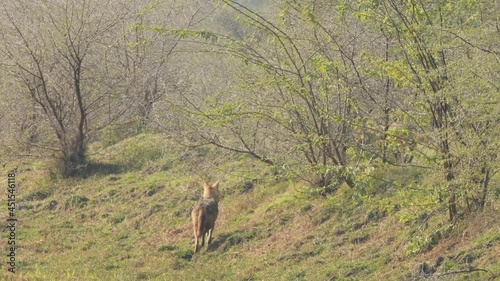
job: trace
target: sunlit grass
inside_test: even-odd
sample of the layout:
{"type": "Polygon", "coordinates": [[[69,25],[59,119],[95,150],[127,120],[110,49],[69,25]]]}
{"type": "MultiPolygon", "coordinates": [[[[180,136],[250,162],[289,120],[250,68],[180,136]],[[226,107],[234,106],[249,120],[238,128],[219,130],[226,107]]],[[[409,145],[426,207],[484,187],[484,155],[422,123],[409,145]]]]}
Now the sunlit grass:
{"type": "MultiPolygon", "coordinates": [[[[270,175],[267,167],[248,158],[226,154],[210,149],[191,151],[157,135],[142,135],[118,143],[91,157],[90,162],[117,166],[106,172],[93,171],[100,166],[96,164],[80,178],[51,178],[41,165],[19,173],[19,189],[17,273],[0,272],[0,280],[210,280],[411,280],[418,265],[424,262],[433,265],[438,255],[446,259],[437,271],[458,270],[470,265],[500,273],[496,256],[499,252],[498,221],[494,208],[474,222],[461,221],[447,233],[445,210],[437,210],[424,224],[416,221],[421,218],[408,215],[413,210],[403,202],[412,202],[401,191],[388,185],[371,187],[371,197],[343,185],[333,194],[325,197],[307,192],[308,186],[298,181],[278,180],[270,175]],[[213,245],[202,249],[201,253],[193,255],[190,210],[201,194],[202,180],[214,181],[221,180],[220,215],[216,225],[213,245]],[[133,151],[138,158],[143,146],[147,146],[147,155],[157,155],[150,161],[131,162],[124,154],[133,151]],[[425,241],[437,230],[443,234],[430,244],[422,246],[417,241],[425,241]],[[462,263],[467,254],[471,254],[471,264],[462,263]],[[413,254],[407,255],[408,247],[419,247],[413,254]],[[401,216],[407,216],[407,222],[401,216]]],[[[407,183],[404,173],[397,175],[390,169],[393,182],[407,183]]],[[[450,276],[449,280],[467,280],[467,274],[450,276]]],[[[413,198],[425,198],[425,192],[409,192],[413,198]]],[[[488,276],[481,273],[470,273],[477,278],[488,276]]],[[[412,182],[424,175],[413,173],[412,182]]],[[[420,213],[426,208],[417,208],[420,213]]]]}

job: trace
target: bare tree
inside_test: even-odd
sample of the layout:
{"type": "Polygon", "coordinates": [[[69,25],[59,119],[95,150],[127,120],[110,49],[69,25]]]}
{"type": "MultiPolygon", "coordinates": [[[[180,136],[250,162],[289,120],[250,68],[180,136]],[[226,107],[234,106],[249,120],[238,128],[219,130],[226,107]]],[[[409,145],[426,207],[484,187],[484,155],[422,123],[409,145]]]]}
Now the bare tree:
{"type": "Polygon", "coordinates": [[[71,1],[51,1],[40,0],[27,3],[23,1],[7,1],[2,4],[2,20],[5,27],[1,32],[2,51],[8,60],[10,73],[22,87],[20,94],[28,96],[36,105],[36,109],[46,119],[58,144],[53,147],[62,161],[61,169],[66,174],[70,174],[80,165],[84,163],[86,156],[86,147],[92,133],[107,125],[123,112],[121,104],[124,99],[114,87],[119,81],[115,74],[104,71],[103,58],[109,45],[115,38],[111,35],[119,27],[127,13],[118,1],[71,1]],[[97,124],[89,124],[107,108],[117,107],[97,124]]]}

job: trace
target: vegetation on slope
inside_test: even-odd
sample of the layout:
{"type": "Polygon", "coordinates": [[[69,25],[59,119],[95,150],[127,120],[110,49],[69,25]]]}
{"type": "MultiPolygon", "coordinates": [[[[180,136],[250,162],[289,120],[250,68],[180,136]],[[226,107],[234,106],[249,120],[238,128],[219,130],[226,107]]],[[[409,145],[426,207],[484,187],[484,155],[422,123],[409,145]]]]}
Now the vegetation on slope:
{"type": "MultiPolygon", "coordinates": [[[[500,226],[498,207],[499,189],[483,212],[466,213],[451,223],[447,219],[445,204],[426,204],[436,194],[429,194],[429,189],[420,187],[435,183],[434,171],[385,166],[381,168],[363,188],[354,189],[342,184],[335,193],[325,197],[304,182],[283,178],[277,168],[271,168],[245,156],[224,153],[207,147],[185,148],[162,134],[142,134],[103,148],[95,144],[89,164],[76,178],[62,178],[50,172],[42,162],[17,165],[18,191],[18,262],[16,275],[2,270],[0,278],[15,280],[336,280],[493,280],[500,275],[500,226]],[[194,256],[190,209],[200,196],[203,180],[214,181],[221,180],[220,216],[216,224],[213,244],[194,256]]],[[[5,221],[7,215],[3,211],[0,218],[5,221]]]]}

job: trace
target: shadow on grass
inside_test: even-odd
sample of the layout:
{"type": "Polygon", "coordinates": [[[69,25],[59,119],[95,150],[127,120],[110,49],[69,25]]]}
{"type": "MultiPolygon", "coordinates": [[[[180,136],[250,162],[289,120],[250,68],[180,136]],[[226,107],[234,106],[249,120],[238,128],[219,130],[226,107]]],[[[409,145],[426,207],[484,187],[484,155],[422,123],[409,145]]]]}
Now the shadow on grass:
{"type": "Polygon", "coordinates": [[[213,240],[211,244],[208,246],[207,251],[216,251],[220,249],[226,251],[230,248],[237,245],[244,243],[256,237],[256,231],[236,231],[231,233],[220,235],[217,239],[213,240]]]}
{"type": "Polygon", "coordinates": [[[75,170],[67,177],[78,178],[86,178],[94,176],[104,176],[119,173],[123,171],[123,167],[119,165],[113,164],[93,162],[89,162],[75,170]]]}
{"type": "MultiPolygon", "coordinates": [[[[232,234],[225,234],[223,235],[217,237],[219,238],[212,240],[212,241],[210,245],[208,245],[207,250],[208,251],[212,252],[213,251],[217,251],[221,246],[225,244],[229,237],[231,237],[232,234]]],[[[226,250],[226,247],[224,247],[224,250],[226,250]]]]}

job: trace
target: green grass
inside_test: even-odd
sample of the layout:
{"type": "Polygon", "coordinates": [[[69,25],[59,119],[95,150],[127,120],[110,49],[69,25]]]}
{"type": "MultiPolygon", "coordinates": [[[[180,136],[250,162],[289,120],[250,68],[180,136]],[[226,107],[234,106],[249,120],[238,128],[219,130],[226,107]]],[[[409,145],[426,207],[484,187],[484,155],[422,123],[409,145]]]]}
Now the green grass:
{"type": "MultiPolygon", "coordinates": [[[[161,135],[140,135],[94,151],[89,159],[90,163],[78,178],[63,179],[54,175],[40,161],[22,168],[17,172],[18,188],[17,273],[0,272],[0,280],[13,280],[421,280],[417,269],[425,264],[439,274],[475,267],[489,271],[445,275],[439,280],[481,280],[500,273],[500,228],[497,203],[491,205],[485,212],[472,214],[452,226],[446,221],[445,209],[429,210],[426,204],[432,200],[433,190],[414,184],[415,181],[432,187],[434,175],[421,171],[404,172],[388,166],[376,176],[387,180],[368,182],[362,190],[353,190],[344,185],[327,197],[316,195],[302,182],[290,180],[277,180],[266,166],[251,159],[207,148],[186,149],[161,135]],[[200,196],[204,180],[221,182],[220,214],[216,225],[213,244],[194,255],[190,210],[200,196]],[[438,266],[435,262],[440,256],[443,260],[438,266]]],[[[6,215],[4,211],[1,218],[5,221],[6,215]]]]}

